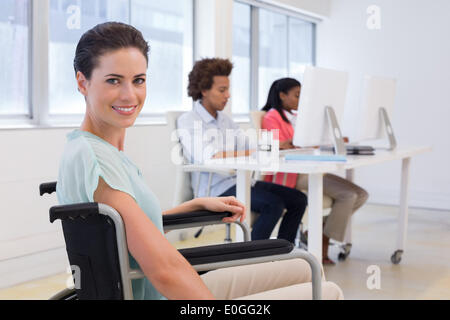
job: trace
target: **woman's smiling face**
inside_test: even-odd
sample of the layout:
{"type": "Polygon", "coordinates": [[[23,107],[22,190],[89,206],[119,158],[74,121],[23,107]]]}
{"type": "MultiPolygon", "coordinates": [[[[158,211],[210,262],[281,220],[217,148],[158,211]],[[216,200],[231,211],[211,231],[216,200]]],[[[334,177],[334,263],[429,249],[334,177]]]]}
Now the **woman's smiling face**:
{"type": "Polygon", "coordinates": [[[130,47],[108,52],[99,57],[97,66],[93,70],[89,80],[80,72],[77,73],[77,79],[79,90],[86,98],[87,108],[86,112],[90,114],[91,118],[99,125],[124,129],[133,125],[144,104],[146,96],[146,81],[147,61],[143,54],[136,48],[130,47]]]}

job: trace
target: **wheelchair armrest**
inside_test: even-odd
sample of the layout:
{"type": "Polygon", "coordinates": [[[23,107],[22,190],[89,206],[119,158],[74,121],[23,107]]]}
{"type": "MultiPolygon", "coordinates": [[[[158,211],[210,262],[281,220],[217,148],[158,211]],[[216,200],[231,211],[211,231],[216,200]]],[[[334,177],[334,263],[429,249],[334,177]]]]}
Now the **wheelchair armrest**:
{"type": "Polygon", "coordinates": [[[164,228],[170,229],[174,229],[178,226],[192,224],[197,224],[201,225],[219,223],[221,222],[223,218],[232,216],[232,213],[228,212],[215,212],[203,210],[199,211],[192,212],[163,215],[163,222],[164,228]]]}
{"type": "Polygon", "coordinates": [[[321,265],[311,253],[300,249],[294,248],[294,245],[288,241],[280,239],[270,239],[268,240],[257,240],[245,242],[209,246],[183,249],[179,251],[193,266],[197,272],[205,272],[217,269],[230,267],[260,263],[293,259],[297,258],[304,259],[310,265],[312,274],[312,296],[314,300],[320,300],[322,296],[322,270],[321,265]]]}
{"type": "Polygon", "coordinates": [[[74,219],[79,217],[84,218],[91,215],[99,214],[99,208],[98,203],[81,203],[79,204],[66,205],[58,206],[54,206],[50,208],[50,222],[52,223],[58,219],[64,220],[69,219],[74,219]]]}
{"type": "MultiPolygon", "coordinates": [[[[228,212],[215,212],[203,210],[204,211],[198,211],[165,215],[163,217],[163,224],[165,228],[175,229],[176,227],[189,224],[193,224],[204,225],[218,223],[222,222],[223,218],[232,216],[232,213],[228,212]]],[[[74,219],[79,217],[83,218],[93,214],[99,214],[99,208],[98,203],[81,203],[79,204],[57,206],[50,207],[50,222],[52,223],[58,219],[64,220],[67,219],[74,219]]]]}
{"type": "Polygon", "coordinates": [[[258,240],[225,244],[205,246],[193,248],[182,249],[178,251],[193,265],[197,265],[229,261],[262,257],[286,254],[292,251],[295,246],[287,240],[277,239],[270,239],[268,240],[258,240]]]}
{"type": "Polygon", "coordinates": [[[42,196],[47,193],[50,194],[51,194],[56,191],[56,188],[57,182],[50,182],[48,183],[44,183],[40,184],[39,188],[40,192],[41,197],[42,196]]]}

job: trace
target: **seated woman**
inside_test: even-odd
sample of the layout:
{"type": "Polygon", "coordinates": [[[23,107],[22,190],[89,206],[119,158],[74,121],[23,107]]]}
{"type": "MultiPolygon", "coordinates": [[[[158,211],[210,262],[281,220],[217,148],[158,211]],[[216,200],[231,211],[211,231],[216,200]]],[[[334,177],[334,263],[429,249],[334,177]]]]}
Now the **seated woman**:
{"type": "MultiPolygon", "coordinates": [[[[109,205],[121,214],[125,227],[131,268],[141,268],[146,278],[132,281],[134,299],[190,299],[237,298],[255,294],[260,298],[263,291],[271,290],[283,298],[310,297],[310,272],[306,263],[299,259],[283,262],[223,270],[212,271],[200,277],[188,262],[164,237],[161,210],[158,201],[146,184],[140,171],[124,152],[125,130],[133,125],[145,102],[148,59],[148,45],[140,32],[131,26],[121,23],[111,22],[98,25],[84,34],[78,43],[74,64],[79,92],[85,97],[86,113],[80,129],[70,133],[60,164],[57,188],[57,194],[60,205],[93,201],[109,205]],[[239,279],[239,286],[232,285],[235,279],[239,279]],[[275,272],[267,272],[267,267],[275,272]]],[[[162,214],[187,212],[203,209],[218,212],[230,211],[234,214],[223,221],[229,222],[245,218],[245,207],[233,197],[217,198],[199,198],[185,203],[162,214]]],[[[334,283],[324,282],[324,298],[334,299],[342,298],[342,292],[334,283]]]]}
{"type": "MultiPolygon", "coordinates": [[[[335,264],[328,256],[328,247],[330,238],[343,242],[347,225],[352,214],[362,206],[368,198],[368,194],[365,190],[353,183],[336,175],[330,174],[325,174],[323,178],[323,192],[333,199],[333,203],[331,212],[325,220],[323,234],[323,264],[335,264]]],[[[279,129],[280,149],[287,149],[294,148],[292,141],[294,134],[294,129],[296,122],[296,112],[298,108],[301,86],[300,82],[291,78],[282,78],[274,82],[271,87],[268,96],[267,102],[262,110],[267,112],[262,121],[262,128],[270,130],[279,129]]],[[[286,186],[303,190],[308,190],[308,175],[304,174],[298,175],[294,173],[289,173],[286,178],[286,186]]],[[[277,173],[275,183],[283,184],[284,173],[277,173]]],[[[269,175],[265,177],[266,181],[273,181],[273,176],[269,175]]]]}

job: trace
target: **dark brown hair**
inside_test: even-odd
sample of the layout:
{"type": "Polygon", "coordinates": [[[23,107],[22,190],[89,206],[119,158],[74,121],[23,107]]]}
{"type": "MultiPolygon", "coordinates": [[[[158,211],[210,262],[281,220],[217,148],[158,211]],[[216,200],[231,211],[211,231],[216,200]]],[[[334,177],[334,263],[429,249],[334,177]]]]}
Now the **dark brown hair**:
{"type": "Polygon", "coordinates": [[[142,52],[148,63],[148,56],[149,48],[148,44],[143,37],[141,32],[130,25],[118,22],[106,22],[98,25],[84,33],[78,43],[76,50],[74,61],[74,69],[76,74],[79,70],[88,80],[91,78],[92,72],[98,65],[98,61],[99,57],[108,52],[124,48],[136,48],[142,52]]]}
{"type": "Polygon", "coordinates": [[[188,94],[195,101],[196,101],[202,98],[202,91],[211,89],[213,82],[213,76],[226,76],[228,77],[231,73],[233,66],[229,59],[212,58],[208,58],[196,62],[192,70],[189,75],[188,94]]]}

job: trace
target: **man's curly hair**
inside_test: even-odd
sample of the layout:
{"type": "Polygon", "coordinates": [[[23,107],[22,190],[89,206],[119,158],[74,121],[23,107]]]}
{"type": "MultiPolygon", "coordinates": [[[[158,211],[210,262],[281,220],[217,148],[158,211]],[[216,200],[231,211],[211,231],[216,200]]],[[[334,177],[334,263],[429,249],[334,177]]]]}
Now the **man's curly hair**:
{"type": "Polygon", "coordinates": [[[211,89],[213,82],[213,76],[226,76],[228,77],[231,73],[233,66],[230,60],[226,59],[214,58],[208,58],[197,61],[189,75],[188,94],[195,101],[196,101],[202,98],[202,91],[211,89]]]}

